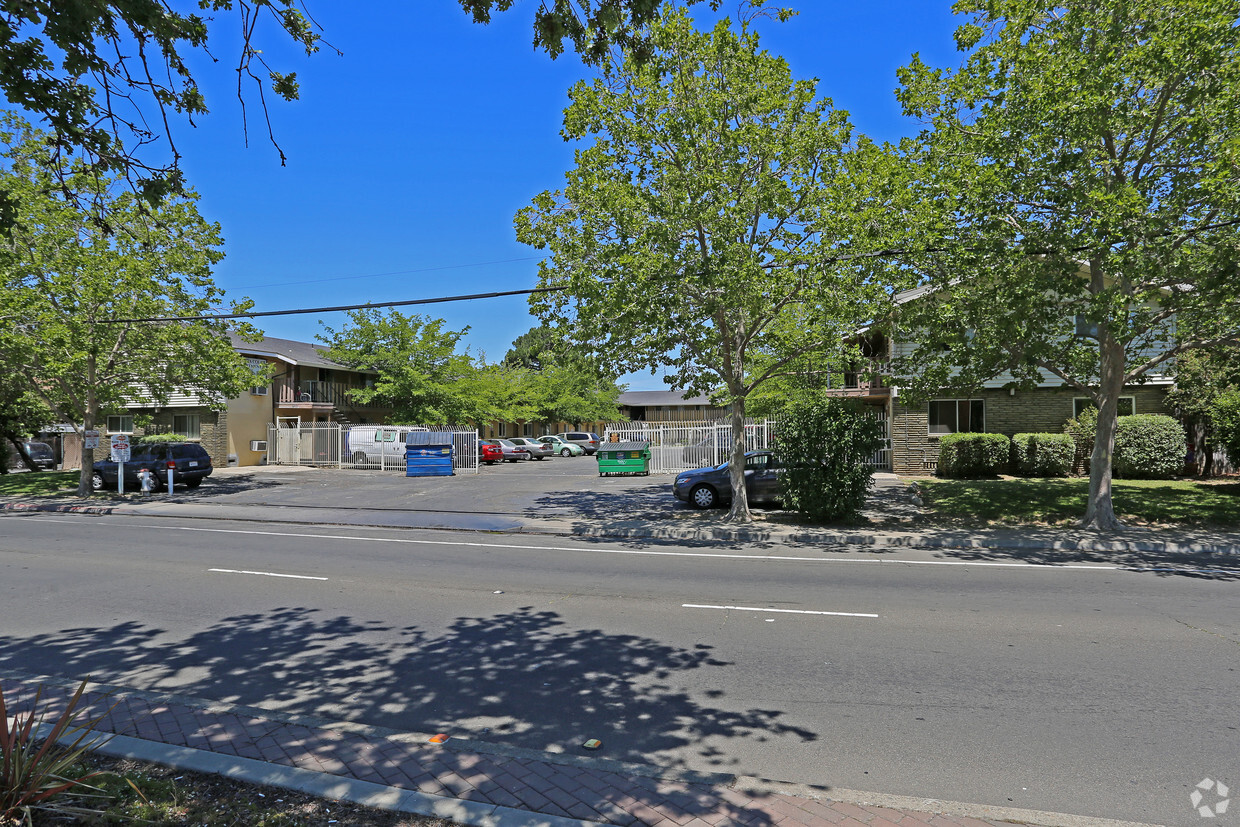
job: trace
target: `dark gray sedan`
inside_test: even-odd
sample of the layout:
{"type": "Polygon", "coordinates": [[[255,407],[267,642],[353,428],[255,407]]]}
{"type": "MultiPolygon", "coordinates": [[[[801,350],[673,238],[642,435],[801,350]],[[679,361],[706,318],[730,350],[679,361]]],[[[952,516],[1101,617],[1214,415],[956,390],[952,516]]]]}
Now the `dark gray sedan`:
{"type": "MultiPolygon", "coordinates": [[[[730,474],[730,463],[726,462],[716,466],[682,472],[676,478],[673,485],[673,492],[677,499],[701,509],[705,509],[729,504],[732,496],[730,474]]],[[[772,451],[753,451],[745,453],[745,466],[744,475],[748,501],[752,504],[778,504],[781,498],[780,485],[781,468],[777,465],[772,451]]]]}

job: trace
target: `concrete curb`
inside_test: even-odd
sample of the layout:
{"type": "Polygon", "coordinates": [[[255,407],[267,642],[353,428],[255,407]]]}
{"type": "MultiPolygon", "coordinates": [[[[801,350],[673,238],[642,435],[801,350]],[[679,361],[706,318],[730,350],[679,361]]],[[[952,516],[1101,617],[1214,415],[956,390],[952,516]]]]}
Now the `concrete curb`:
{"type": "Polygon", "coordinates": [[[871,806],[993,821],[1003,821],[1040,827],[1160,827],[1156,825],[1044,811],[867,792],[838,788],[825,789],[748,777],[737,778],[734,789],[745,792],[781,794],[816,800],[826,800],[848,803],[863,807],[871,806]]]}
{"type": "Polygon", "coordinates": [[[340,800],[378,809],[447,819],[473,827],[610,827],[601,823],[539,814],[511,808],[434,795],[240,757],[168,745],[121,735],[115,735],[92,751],[115,757],[151,762],[186,770],[209,773],[254,784],[287,789],[331,800],[340,800]]]}

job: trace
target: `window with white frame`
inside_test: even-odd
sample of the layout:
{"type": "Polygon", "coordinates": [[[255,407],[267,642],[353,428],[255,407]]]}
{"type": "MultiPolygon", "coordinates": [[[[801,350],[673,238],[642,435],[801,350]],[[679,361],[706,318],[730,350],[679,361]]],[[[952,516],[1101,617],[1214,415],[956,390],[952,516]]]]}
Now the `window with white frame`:
{"type": "Polygon", "coordinates": [[[201,439],[201,428],[200,415],[196,414],[173,415],[173,432],[179,435],[183,435],[189,439],[201,439]]]}
{"type": "Polygon", "coordinates": [[[503,438],[507,436],[507,432],[506,423],[501,422],[498,423],[497,432],[499,437],[503,438]]]}
{"type": "MultiPolygon", "coordinates": [[[[1117,416],[1123,416],[1133,415],[1135,412],[1135,396],[1121,396],[1118,400],[1118,405],[1117,416]]],[[[1084,397],[1076,397],[1073,401],[1073,417],[1078,419],[1084,410],[1096,406],[1092,399],[1084,397]]]]}
{"type": "Polygon", "coordinates": [[[107,417],[107,431],[111,433],[133,433],[134,428],[132,415],[116,415],[107,417]]]}
{"type": "Polygon", "coordinates": [[[985,400],[953,399],[945,400],[933,400],[928,403],[928,434],[933,437],[949,433],[985,432],[985,400]]]}
{"type": "Polygon", "coordinates": [[[522,437],[534,437],[534,427],[533,423],[527,423],[529,422],[523,424],[522,429],[522,437]]]}

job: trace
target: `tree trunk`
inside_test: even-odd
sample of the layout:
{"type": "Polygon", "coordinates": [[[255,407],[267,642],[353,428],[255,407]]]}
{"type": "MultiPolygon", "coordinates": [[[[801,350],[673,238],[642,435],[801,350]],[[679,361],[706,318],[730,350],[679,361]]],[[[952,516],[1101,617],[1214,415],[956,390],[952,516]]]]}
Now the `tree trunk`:
{"type": "Polygon", "coordinates": [[[97,374],[94,353],[88,355],[87,361],[88,389],[84,415],[80,457],[81,461],[81,467],[77,494],[83,498],[92,494],[93,488],[91,481],[93,475],[94,449],[88,449],[85,435],[87,431],[93,430],[95,426],[98,402],[94,389],[94,381],[97,374]]]}
{"type": "Polygon", "coordinates": [[[732,505],[726,521],[730,523],[752,523],[752,516],[748,505],[744,474],[745,468],[745,406],[743,397],[734,396],[731,408],[732,455],[729,466],[732,495],[732,505]]]}
{"type": "Polygon", "coordinates": [[[1079,527],[1114,532],[1125,527],[1115,515],[1112,495],[1113,461],[1119,397],[1123,391],[1124,349],[1104,330],[1102,330],[1100,404],[1096,437],[1091,458],[1089,494],[1086,513],[1079,527]]]}

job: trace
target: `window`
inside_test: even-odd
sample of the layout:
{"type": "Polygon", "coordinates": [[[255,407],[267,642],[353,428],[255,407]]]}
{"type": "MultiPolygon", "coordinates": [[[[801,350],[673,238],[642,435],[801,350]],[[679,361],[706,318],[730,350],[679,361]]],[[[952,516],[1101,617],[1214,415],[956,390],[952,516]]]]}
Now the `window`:
{"type": "MultiPolygon", "coordinates": [[[[258,377],[266,377],[267,362],[261,359],[247,358],[246,361],[247,367],[258,377]]],[[[269,390],[267,383],[254,386],[249,390],[252,395],[267,395],[269,390]]]]}
{"type": "Polygon", "coordinates": [[[985,432],[984,400],[934,400],[929,402],[929,421],[928,432],[932,437],[948,433],[985,432]]]}
{"type": "MultiPolygon", "coordinates": [[[[1135,414],[1135,396],[1120,396],[1118,402],[1117,416],[1126,416],[1135,414]]],[[[1091,399],[1083,397],[1076,397],[1073,401],[1073,417],[1078,418],[1084,410],[1092,407],[1096,407],[1094,403],[1091,399]]]]}
{"type": "Polygon", "coordinates": [[[527,423],[524,423],[522,430],[522,436],[527,437],[532,437],[534,434],[534,427],[533,423],[527,423]]]}
{"type": "Polygon", "coordinates": [[[174,415],[173,420],[173,431],[174,433],[183,435],[190,439],[200,439],[201,435],[200,426],[200,416],[196,414],[174,415]]]}
{"type": "Polygon", "coordinates": [[[1075,315],[1075,335],[1079,337],[1086,337],[1095,339],[1099,339],[1099,325],[1088,321],[1084,315],[1075,315]]]}
{"type": "Polygon", "coordinates": [[[133,433],[134,428],[132,415],[120,415],[116,416],[107,416],[107,431],[113,433],[133,433]]]}
{"type": "Polygon", "coordinates": [[[500,422],[498,425],[497,430],[498,436],[502,438],[507,436],[506,430],[506,423],[500,422]]]}

